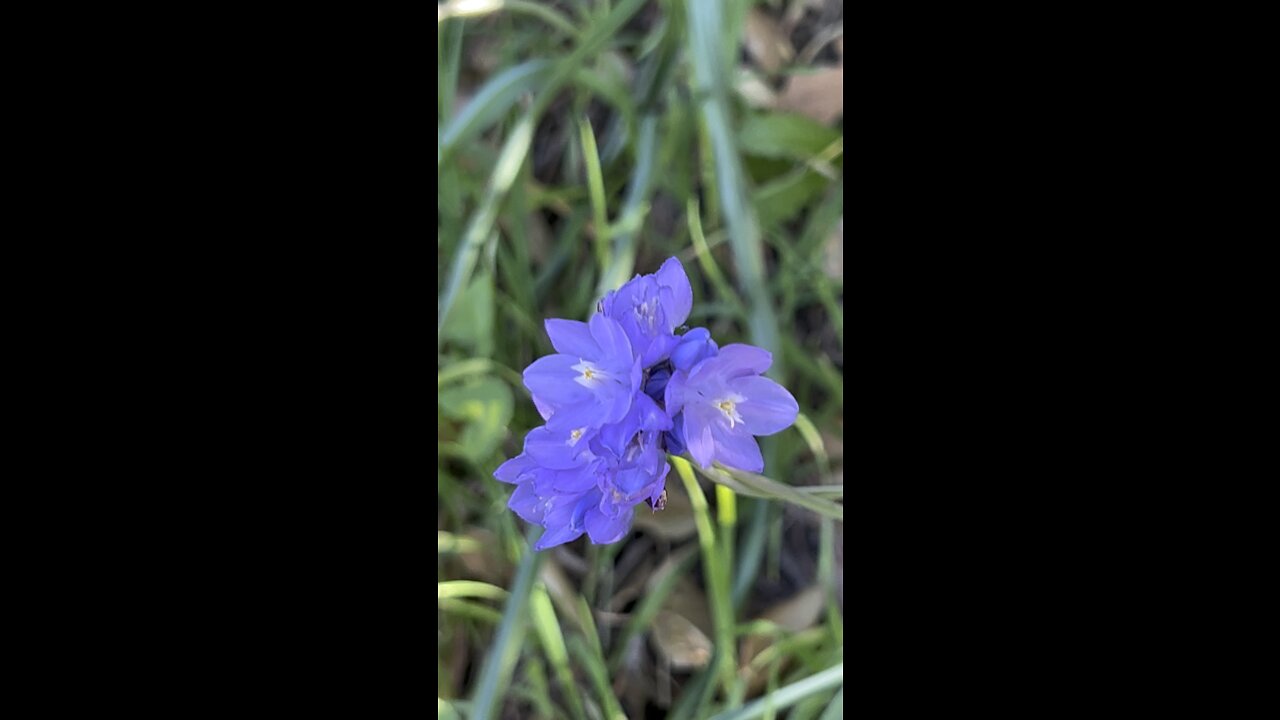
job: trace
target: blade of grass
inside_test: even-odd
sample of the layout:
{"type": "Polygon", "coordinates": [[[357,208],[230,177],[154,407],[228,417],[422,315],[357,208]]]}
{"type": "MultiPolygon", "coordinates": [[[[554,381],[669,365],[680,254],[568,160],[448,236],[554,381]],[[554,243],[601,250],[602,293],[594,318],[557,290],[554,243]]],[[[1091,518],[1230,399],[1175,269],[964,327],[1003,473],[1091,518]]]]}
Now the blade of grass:
{"type": "Polygon", "coordinates": [[[739,316],[745,315],[745,307],[737,293],[729,284],[710,252],[702,227],[699,212],[699,206],[696,198],[690,198],[687,204],[686,211],[687,222],[691,238],[697,253],[697,259],[705,274],[715,288],[718,296],[730,302],[734,307],[739,316]]]}
{"type": "Polygon", "coordinates": [[[608,225],[603,178],[594,132],[589,120],[585,120],[580,123],[580,139],[587,176],[589,195],[593,216],[595,251],[597,262],[603,273],[609,265],[608,225]]]}
{"type": "Polygon", "coordinates": [[[832,635],[837,643],[843,645],[843,624],[836,598],[834,579],[834,521],[828,518],[823,518],[820,528],[819,565],[818,571],[819,583],[823,590],[827,612],[828,624],[831,630],[832,635]]]}
{"type": "Polygon", "coordinates": [[[518,389],[523,387],[523,382],[521,374],[504,365],[485,358],[471,358],[450,364],[438,373],[438,387],[442,387],[448,384],[473,375],[494,372],[518,389]]]}
{"type": "Polygon", "coordinates": [[[529,656],[522,668],[522,683],[512,688],[515,693],[520,693],[532,703],[537,711],[535,717],[550,718],[555,717],[544,666],[537,656],[529,656]]]}
{"type": "Polygon", "coordinates": [[[453,613],[494,625],[500,623],[502,617],[500,613],[489,607],[455,598],[440,600],[438,606],[441,611],[453,613]]]}
{"type": "MultiPolygon", "coordinates": [[[[659,117],[657,106],[661,93],[665,90],[677,53],[677,35],[665,21],[659,31],[657,54],[649,59],[642,68],[639,84],[639,109],[641,113],[635,149],[635,166],[623,205],[618,215],[618,226],[635,215],[647,201],[652,183],[659,117]]],[[[614,233],[612,247],[612,261],[601,277],[597,292],[598,297],[622,285],[630,278],[635,268],[637,227],[616,227],[614,233]]]]}
{"type": "Polygon", "coordinates": [[[776,360],[780,358],[776,320],[770,298],[753,290],[764,287],[764,257],[759,225],[748,199],[743,169],[734,143],[728,101],[730,76],[724,65],[723,31],[726,26],[722,10],[723,3],[685,0],[692,63],[696,85],[694,90],[714,154],[720,209],[727,225],[739,282],[749,303],[748,325],[753,343],[773,352],[776,360]]]}
{"type": "Polygon", "coordinates": [[[750,518],[742,545],[737,570],[734,576],[732,592],[732,600],[735,607],[740,607],[753,582],[763,554],[768,528],[767,521],[770,504],[762,500],[750,500],[750,518]]]}
{"type": "Polygon", "coordinates": [[[530,549],[541,533],[541,528],[530,528],[527,538],[528,545],[525,549],[495,638],[481,669],[472,703],[473,711],[470,717],[476,720],[489,720],[496,715],[506,686],[509,681],[525,635],[523,631],[534,577],[542,559],[541,555],[530,549]]]}
{"type": "Polygon", "coordinates": [[[476,598],[505,599],[509,593],[504,589],[488,583],[464,580],[438,582],[438,599],[453,598],[476,598]]]}
{"type": "Polygon", "coordinates": [[[440,162],[451,155],[462,143],[477,136],[504,116],[524,93],[542,86],[551,75],[554,69],[552,63],[546,60],[532,60],[503,71],[488,81],[457,116],[447,120],[439,142],[438,157],[440,162]]]}
{"type": "Polygon", "coordinates": [[[844,485],[821,485],[819,486],[805,486],[797,487],[796,489],[813,495],[817,497],[828,498],[842,498],[844,485]]]}
{"type": "Polygon", "coordinates": [[[720,681],[726,695],[730,696],[735,679],[733,650],[735,646],[733,635],[735,620],[729,592],[729,565],[727,559],[722,556],[711,523],[707,500],[695,477],[689,462],[678,456],[669,456],[670,461],[683,483],[692,505],[695,523],[702,555],[704,572],[707,578],[720,681]]]}
{"type": "Polygon", "coordinates": [[[841,687],[826,708],[819,720],[838,720],[844,717],[843,696],[844,686],[842,682],[841,687]]]}
{"type": "Polygon", "coordinates": [[[438,310],[438,349],[442,341],[439,331],[458,295],[469,279],[482,245],[493,229],[499,205],[509,189],[528,153],[536,120],[554,99],[558,91],[577,71],[589,56],[599,51],[604,45],[643,5],[646,0],[625,0],[591,27],[571,53],[555,64],[541,92],[536,96],[532,105],[516,124],[503,146],[496,164],[490,184],[469,224],[454,259],[445,291],[441,297],[438,310]]]}
{"type": "Polygon", "coordinates": [[[464,23],[460,20],[449,24],[444,29],[444,37],[439,49],[440,79],[439,83],[438,110],[441,121],[446,120],[452,115],[457,83],[460,67],[460,58],[464,23]]]}
{"type": "Polygon", "coordinates": [[[544,584],[539,583],[535,586],[531,599],[531,618],[542,645],[558,681],[562,686],[574,717],[579,720],[586,718],[568,660],[568,654],[563,635],[544,584]]]}
{"type": "Polygon", "coordinates": [[[585,600],[579,596],[578,612],[581,625],[585,633],[585,638],[574,636],[570,641],[571,647],[578,656],[582,667],[587,671],[603,704],[606,720],[613,720],[626,718],[609,684],[607,670],[593,616],[585,600]]]}
{"type": "Polygon", "coordinates": [[[779,710],[790,706],[810,696],[828,689],[843,682],[843,662],[837,665],[804,679],[781,688],[739,709],[714,716],[711,720],[753,720],[764,715],[768,708],[779,710]]]}
{"type": "Polygon", "coordinates": [[[699,473],[716,483],[723,484],[738,492],[750,495],[789,502],[813,511],[821,515],[843,521],[843,506],[802,491],[795,487],[783,484],[761,475],[728,468],[718,465],[708,470],[703,469],[695,464],[699,473]]]}
{"type": "Polygon", "coordinates": [[[483,245],[491,236],[499,204],[512,185],[528,153],[533,135],[534,114],[531,110],[521,118],[504,144],[486,192],[470,222],[454,258],[445,290],[439,303],[438,330],[438,349],[442,342],[443,336],[439,331],[444,325],[444,321],[462,289],[469,280],[483,245]]]}
{"type": "Polygon", "coordinates": [[[830,472],[829,460],[819,433],[816,427],[806,415],[800,412],[797,416],[794,427],[799,432],[817,461],[821,478],[826,478],[830,472]]]}

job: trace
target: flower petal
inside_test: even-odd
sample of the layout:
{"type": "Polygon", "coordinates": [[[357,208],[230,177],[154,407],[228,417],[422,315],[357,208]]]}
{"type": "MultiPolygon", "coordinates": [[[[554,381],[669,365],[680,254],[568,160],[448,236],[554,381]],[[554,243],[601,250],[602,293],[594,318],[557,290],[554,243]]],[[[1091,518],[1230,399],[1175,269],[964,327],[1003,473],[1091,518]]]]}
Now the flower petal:
{"type": "Polygon", "coordinates": [[[543,521],[546,510],[546,506],[542,499],[536,494],[532,481],[518,485],[508,502],[508,507],[527,522],[539,524],[543,521]]]}
{"type": "Polygon", "coordinates": [[[647,340],[645,347],[641,355],[644,367],[650,367],[668,357],[679,341],[677,337],[667,334],[659,334],[647,340]]]}
{"type": "Polygon", "coordinates": [[[630,529],[633,512],[629,511],[619,513],[616,517],[611,517],[597,509],[593,508],[586,513],[584,520],[585,528],[592,542],[596,544],[609,544],[622,539],[630,529]]]}
{"type": "Polygon", "coordinates": [[[565,319],[551,318],[543,323],[552,344],[557,352],[581,358],[598,358],[601,353],[600,347],[592,337],[587,323],[565,319]]]}
{"type": "Polygon", "coordinates": [[[714,420],[710,409],[701,404],[690,404],[684,409],[685,431],[685,439],[690,455],[704,468],[709,468],[716,455],[716,450],[711,428],[714,420]]]}
{"type": "Polygon", "coordinates": [[[767,370],[772,363],[772,356],[767,350],[751,345],[734,343],[720,348],[718,355],[713,359],[701,364],[698,368],[699,374],[713,371],[726,377],[735,377],[749,375],[758,375],[767,370]]]}
{"type": "Polygon", "coordinates": [[[563,406],[556,410],[547,423],[547,427],[559,433],[563,433],[566,438],[572,430],[582,428],[592,429],[597,428],[604,423],[603,410],[598,401],[588,395],[588,399],[582,402],[563,406]]]}
{"type": "Polygon", "coordinates": [[[683,324],[688,317],[692,306],[692,291],[689,279],[681,264],[677,258],[671,257],[663,264],[655,274],[658,284],[671,289],[672,293],[672,299],[666,309],[666,319],[672,328],[678,327],[683,324]]]}
{"type": "Polygon", "coordinates": [[[761,436],[774,434],[789,427],[794,423],[798,413],[798,404],[792,395],[783,387],[769,378],[757,376],[748,376],[730,380],[729,387],[745,399],[736,403],[736,409],[740,414],[747,429],[751,434],[761,436]]]}
{"type": "Polygon", "coordinates": [[[521,478],[537,467],[537,463],[526,454],[522,453],[500,465],[493,473],[494,477],[501,482],[512,484],[517,484],[521,478]]]}
{"type": "Polygon", "coordinates": [[[602,353],[598,359],[600,363],[610,369],[616,370],[624,367],[628,372],[633,364],[632,346],[623,329],[617,321],[602,314],[598,313],[590,317],[589,326],[591,335],[600,348],[602,353]]]}
{"type": "Polygon", "coordinates": [[[597,477],[594,465],[589,464],[570,470],[557,471],[550,473],[551,477],[550,485],[554,492],[569,494],[581,493],[597,486],[597,477]]]}
{"type": "Polygon", "coordinates": [[[686,449],[686,444],[684,440],[684,417],[682,412],[673,418],[673,429],[664,435],[667,449],[668,452],[675,455],[680,455],[684,453],[686,449]]]}
{"type": "Polygon", "coordinates": [[[561,354],[553,354],[538,359],[528,366],[523,373],[524,384],[536,397],[554,408],[583,401],[591,397],[591,393],[574,379],[579,373],[572,368],[582,360],[578,357],[561,354]]]}
{"type": "Polygon", "coordinates": [[[664,391],[664,405],[667,413],[673,417],[680,412],[686,402],[685,393],[685,385],[688,375],[682,371],[678,371],[671,374],[664,391]]]}
{"type": "Polygon", "coordinates": [[[566,470],[582,466],[581,454],[588,448],[590,430],[584,430],[575,440],[571,434],[575,429],[553,429],[547,426],[542,426],[532,430],[526,435],[524,449],[525,453],[543,467],[555,470],[566,470]]]}
{"type": "Polygon", "coordinates": [[[548,528],[535,544],[534,549],[537,551],[545,550],[575,540],[583,534],[585,528],[576,528],[566,525],[548,528]]]}
{"type": "Polygon", "coordinates": [[[739,427],[732,430],[717,425],[710,428],[715,444],[715,459],[726,466],[752,472],[762,472],[764,468],[764,461],[757,441],[745,428],[739,427]]]}
{"type": "Polygon", "coordinates": [[[672,364],[676,369],[689,371],[699,362],[705,358],[715,356],[718,349],[716,343],[711,339],[709,331],[705,328],[699,327],[691,330],[679,338],[678,345],[672,350],[670,355],[672,364]]]}

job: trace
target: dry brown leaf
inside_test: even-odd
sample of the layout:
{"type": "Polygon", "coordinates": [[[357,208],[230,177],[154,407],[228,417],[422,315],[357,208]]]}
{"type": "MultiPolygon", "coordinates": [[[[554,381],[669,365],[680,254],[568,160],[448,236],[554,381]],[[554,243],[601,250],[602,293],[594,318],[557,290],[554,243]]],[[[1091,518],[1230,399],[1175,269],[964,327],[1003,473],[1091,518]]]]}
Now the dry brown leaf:
{"type": "Polygon", "coordinates": [[[711,621],[708,602],[701,586],[688,575],[684,575],[679,578],[663,605],[663,609],[679,614],[689,620],[702,631],[709,636],[713,634],[713,625],[711,621]]]}
{"type": "MultiPolygon", "coordinates": [[[[815,625],[820,617],[824,606],[824,599],[821,587],[814,585],[763,612],[759,619],[767,620],[792,633],[799,632],[815,625]]],[[[763,676],[752,672],[749,666],[752,659],[774,642],[774,638],[764,635],[749,635],[743,640],[740,658],[740,670],[748,681],[749,693],[755,692],[766,681],[763,676]]]]}
{"type": "Polygon", "coordinates": [[[769,620],[791,632],[798,632],[813,626],[819,620],[823,607],[823,594],[820,586],[813,585],[788,599],[774,606],[761,615],[761,619],[769,620]]]}
{"type": "Polygon", "coordinates": [[[802,114],[824,125],[829,125],[843,113],[843,66],[837,67],[823,67],[812,73],[791,76],[785,89],[778,98],[778,108],[802,114]]]}
{"type": "Polygon", "coordinates": [[[749,10],[745,19],[744,44],[747,51],[760,67],[770,74],[776,73],[785,62],[789,62],[795,54],[789,39],[777,22],[754,7],[749,10]]]}
{"type": "Polygon", "coordinates": [[[706,666],[711,656],[712,644],[710,640],[698,627],[678,613],[662,610],[655,617],[651,635],[656,648],[670,663],[674,669],[696,669],[706,666]]]}

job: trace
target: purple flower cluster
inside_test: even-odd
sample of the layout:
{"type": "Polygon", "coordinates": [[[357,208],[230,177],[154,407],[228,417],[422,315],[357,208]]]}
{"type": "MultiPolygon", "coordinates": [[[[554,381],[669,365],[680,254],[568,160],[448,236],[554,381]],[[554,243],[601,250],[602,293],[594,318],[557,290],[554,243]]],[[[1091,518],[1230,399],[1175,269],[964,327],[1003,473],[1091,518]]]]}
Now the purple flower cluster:
{"type": "Polygon", "coordinates": [[[738,343],[719,348],[704,327],[677,334],[692,309],[692,287],[679,261],[672,257],[653,275],[638,276],[605,297],[588,323],[552,318],[544,324],[556,353],[536,360],[524,371],[523,380],[546,424],[527,433],[523,453],[501,465],[494,474],[499,481],[517,485],[508,506],[526,521],[546,527],[534,549],[541,550],[577,539],[585,532],[595,544],[618,542],[630,528],[633,508],[642,502],[661,510],[669,467],[665,454],[688,452],[703,468],[715,463],[759,473],[764,464],[755,436],[777,433],[794,423],[799,407],[791,394],[775,382],[760,375],[772,364],[769,351],[738,343]]]}

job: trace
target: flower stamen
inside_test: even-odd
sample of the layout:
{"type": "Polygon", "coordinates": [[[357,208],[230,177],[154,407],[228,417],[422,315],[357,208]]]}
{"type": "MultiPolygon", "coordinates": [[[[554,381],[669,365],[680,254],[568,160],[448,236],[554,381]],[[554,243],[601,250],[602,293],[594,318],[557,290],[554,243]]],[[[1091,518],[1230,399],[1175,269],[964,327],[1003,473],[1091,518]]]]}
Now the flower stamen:
{"type": "Polygon", "coordinates": [[[577,364],[571,367],[571,369],[581,373],[573,379],[581,385],[590,389],[597,388],[611,377],[590,361],[582,360],[577,364]]]}
{"type": "Polygon", "coordinates": [[[744,422],[743,418],[736,408],[736,404],[746,399],[741,396],[733,394],[714,402],[714,406],[724,415],[731,430],[735,425],[744,422]]]}

